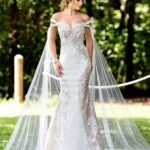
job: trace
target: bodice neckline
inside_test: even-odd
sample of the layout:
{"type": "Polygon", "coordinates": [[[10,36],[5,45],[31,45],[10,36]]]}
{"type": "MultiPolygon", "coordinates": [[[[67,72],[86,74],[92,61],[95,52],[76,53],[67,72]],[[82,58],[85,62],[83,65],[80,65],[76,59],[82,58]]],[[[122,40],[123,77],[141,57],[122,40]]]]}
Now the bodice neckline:
{"type": "Polygon", "coordinates": [[[70,28],[74,28],[76,26],[80,25],[84,25],[84,22],[78,22],[73,25],[71,25],[68,23],[64,21],[57,21],[58,24],[64,24],[70,27],[70,28]]]}
{"type": "Polygon", "coordinates": [[[68,23],[64,21],[56,21],[56,20],[51,18],[51,21],[55,23],[56,25],[60,24],[64,24],[70,27],[71,29],[79,25],[85,25],[85,26],[91,23],[91,19],[87,21],[83,22],[85,21],[78,22],[73,25],[71,25],[68,23]]]}

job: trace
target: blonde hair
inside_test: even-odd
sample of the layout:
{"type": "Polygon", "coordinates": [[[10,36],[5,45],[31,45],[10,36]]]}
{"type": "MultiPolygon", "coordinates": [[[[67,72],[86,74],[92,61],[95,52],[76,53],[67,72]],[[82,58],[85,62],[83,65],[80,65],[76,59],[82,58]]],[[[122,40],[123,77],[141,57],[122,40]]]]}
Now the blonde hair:
{"type": "Polygon", "coordinates": [[[62,12],[65,8],[66,7],[68,6],[70,0],[61,0],[60,7],[60,8],[62,12]]]}

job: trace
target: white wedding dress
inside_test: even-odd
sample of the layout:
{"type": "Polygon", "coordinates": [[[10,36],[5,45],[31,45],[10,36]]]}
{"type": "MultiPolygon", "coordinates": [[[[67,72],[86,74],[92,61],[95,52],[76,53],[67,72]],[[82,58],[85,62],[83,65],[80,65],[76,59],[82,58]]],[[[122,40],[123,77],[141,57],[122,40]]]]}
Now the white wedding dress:
{"type": "Polygon", "coordinates": [[[61,46],[60,55],[59,59],[62,65],[64,74],[60,80],[60,93],[56,109],[49,127],[46,139],[46,144],[44,150],[102,150],[102,146],[98,127],[97,120],[95,113],[92,99],[90,98],[89,87],[88,89],[89,80],[92,68],[92,64],[90,60],[83,40],[84,36],[85,28],[90,26],[90,21],[83,23],[85,22],[78,23],[72,26],[72,27],[68,24],[64,22],[59,22],[51,19],[53,26],[57,26],[59,35],[61,40],[61,46]]]}
{"type": "Polygon", "coordinates": [[[150,150],[150,146],[144,139],[133,120],[129,110],[122,95],[115,79],[108,64],[94,37],[94,31],[92,27],[92,20],[85,22],[80,22],[72,26],[64,22],[51,19],[51,24],[48,29],[47,40],[33,78],[30,86],[26,95],[24,104],[14,130],[4,150],[150,150]],[[62,65],[64,74],[61,78],[57,76],[52,59],[49,44],[49,39],[52,27],[57,27],[61,42],[60,56],[59,59],[62,65]],[[90,61],[84,41],[85,28],[90,28],[91,33],[94,46],[93,47],[93,57],[92,62],[90,61]],[[59,100],[51,117],[51,110],[50,103],[55,99],[59,100]],[[95,107],[94,102],[98,102],[95,107]]]}

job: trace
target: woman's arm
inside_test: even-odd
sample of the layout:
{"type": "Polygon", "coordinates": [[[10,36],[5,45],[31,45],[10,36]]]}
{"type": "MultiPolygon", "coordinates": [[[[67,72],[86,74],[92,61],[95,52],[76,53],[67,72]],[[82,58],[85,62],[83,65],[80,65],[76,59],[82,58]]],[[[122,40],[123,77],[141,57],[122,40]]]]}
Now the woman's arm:
{"type": "Polygon", "coordinates": [[[86,28],[85,31],[86,45],[87,50],[89,57],[92,63],[93,48],[93,43],[91,34],[90,29],[91,28],[86,28]]]}
{"type": "MultiPolygon", "coordinates": [[[[54,22],[51,22],[50,27],[51,25],[50,30],[49,41],[49,45],[52,57],[52,60],[55,66],[55,68],[57,72],[58,75],[61,76],[63,75],[63,70],[62,72],[63,69],[61,63],[60,64],[59,60],[57,56],[56,43],[57,26],[54,22]]],[[[54,14],[51,19],[57,20],[55,19],[57,18],[55,18],[57,14],[54,14]]]]}
{"type": "MultiPolygon", "coordinates": [[[[85,27],[85,34],[86,46],[89,57],[92,63],[93,48],[93,42],[91,33],[91,29],[89,27],[85,27]]],[[[85,17],[86,19],[85,20],[86,22],[90,20],[90,17],[86,15],[85,17]]]]}
{"type": "MultiPolygon", "coordinates": [[[[50,34],[49,38],[50,36],[49,41],[49,45],[52,57],[52,58],[54,61],[58,60],[56,48],[56,38],[57,30],[57,26],[51,25],[54,23],[51,23],[50,26],[51,26],[50,30],[50,34]]],[[[52,18],[54,19],[55,18],[53,14],[52,18]]]]}

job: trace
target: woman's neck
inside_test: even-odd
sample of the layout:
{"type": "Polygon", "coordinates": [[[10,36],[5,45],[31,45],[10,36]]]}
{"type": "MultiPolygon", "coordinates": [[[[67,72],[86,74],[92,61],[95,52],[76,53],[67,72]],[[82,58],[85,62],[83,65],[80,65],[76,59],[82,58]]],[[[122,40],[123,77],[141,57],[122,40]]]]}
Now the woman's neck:
{"type": "Polygon", "coordinates": [[[64,13],[69,14],[67,15],[73,16],[77,14],[77,11],[75,9],[68,7],[67,7],[64,9],[64,13]]]}

